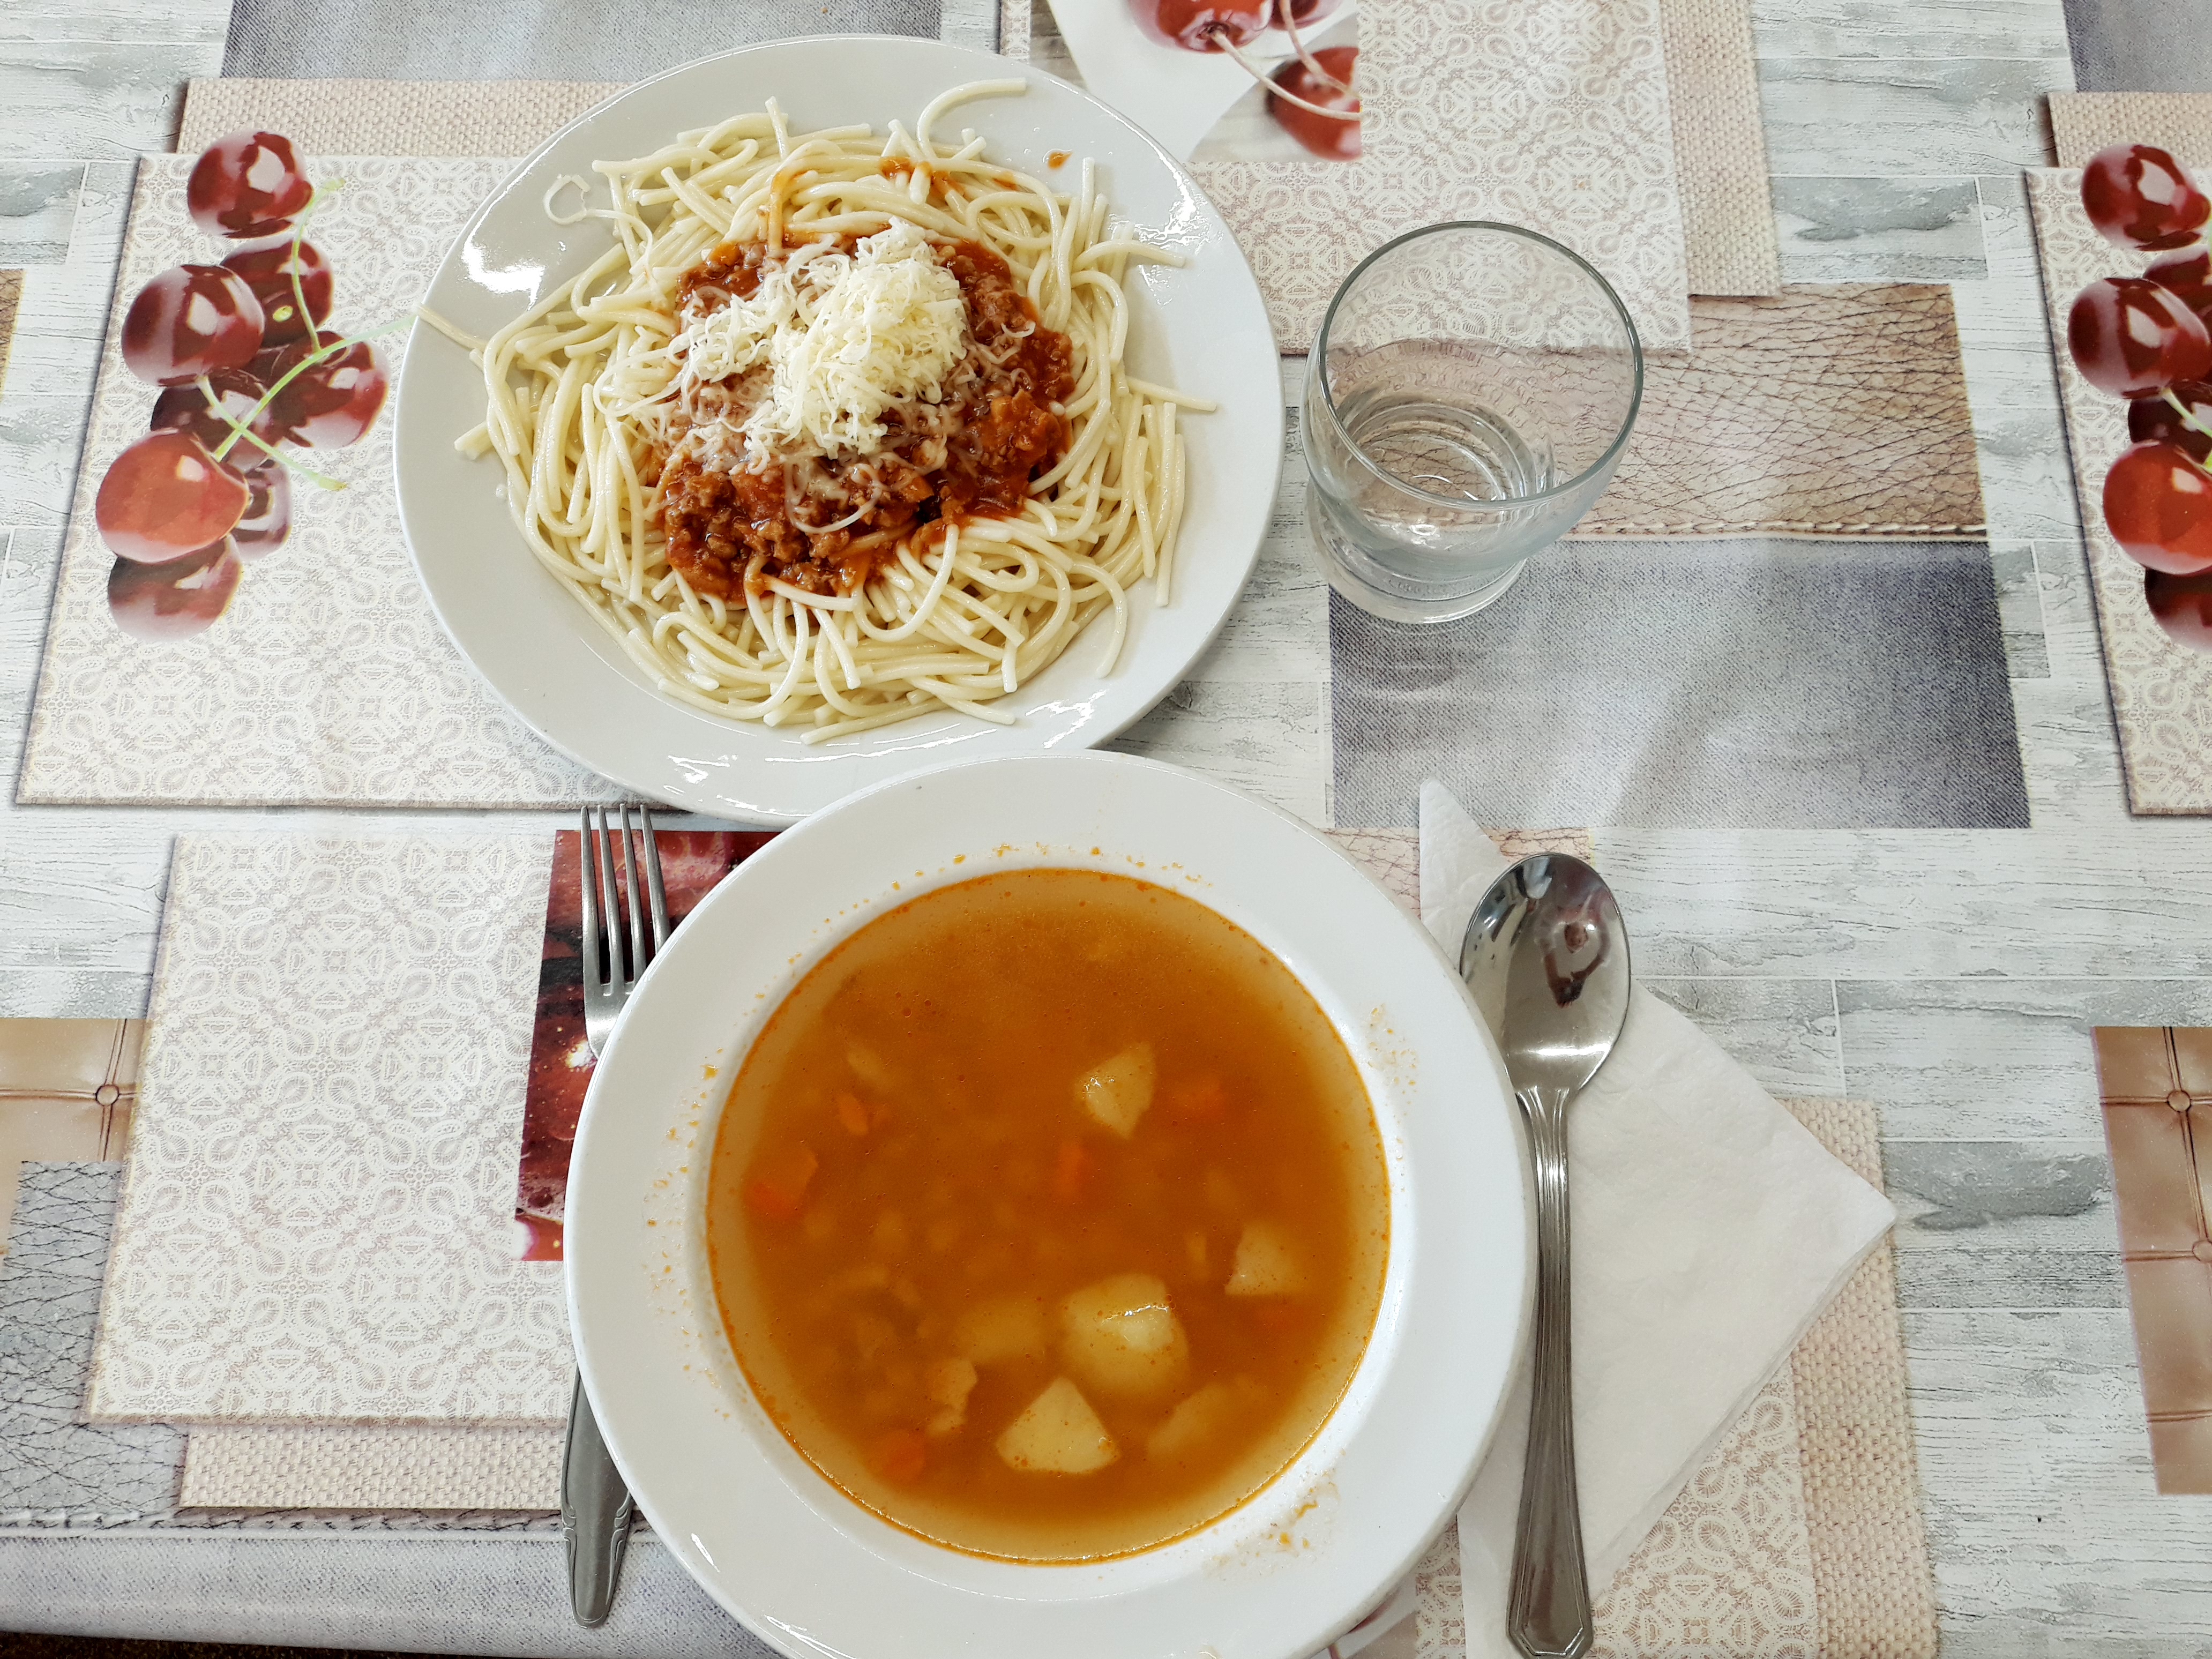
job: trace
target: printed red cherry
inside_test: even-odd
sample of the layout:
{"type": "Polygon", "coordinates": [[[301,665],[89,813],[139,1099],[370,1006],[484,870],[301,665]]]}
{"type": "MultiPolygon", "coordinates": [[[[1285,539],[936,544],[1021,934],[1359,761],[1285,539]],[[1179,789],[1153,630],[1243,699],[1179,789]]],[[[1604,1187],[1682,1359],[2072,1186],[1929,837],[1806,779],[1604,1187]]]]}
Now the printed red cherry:
{"type": "Polygon", "coordinates": [[[215,141],[198,157],[187,184],[187,206],[194,222],[210,235],[237,239],[264,237],[289,228],[293,217],[307,206],[313,192],[289,139],[272,132],[240,131],[215,141]]]}
{"type": "MultiPolygon", "coordinates": [[[[233,436],[233,428],[224,415],[245,422],[264,397],[266,386],[248,370],[228,368],[213,371],[206,379],[220,408],[210,404],[198,381],[166,388],[155,402],[149,427],[154,430],[173,429],[191,433],[212,455],[233,436]]],[[[241,439],[224,459],[235,471],[257,465],[264,453],[241,439]]],[[[268,410],[264,410],[252,428],[268,443],[280,442],[283,437],[268,410]]]]}
{"type": "Polygon", "coordinates": [[[2212,571],[2185,577],[2153,569],[2145,572],[2145,596],[2153,617],[2174,642],[2197,651],[2212,653],[2212,571]]]}
{"type": "Polygon", "coordinates": [[[106,596],[112,617],[124,632],[141,640],[162,643],[204,632],[224,614],[238,588],[243,567],[229,540],[225,539],[174,560],[152,565],[118,559],[110,572],[106,596]]]}
{"type": "MultiPolygon", "coordinates": [[[[339,447],[356,442],[370,428],[383,404],[387,384],[384,368],[371,344],[357,341],[337,354],[303,369],[277,391],[270,408],[276,426],[289,440],[317,447],[339,447]]],[[[304,339],[284,349],[273,366],[273,380],[278,381],[311,355],[304,339]]]]}
{"type": "Polygon", "coordinates": [[[248,506],[251,491],[237,474],[213,461],[209,451],[186,432],[157,431],[125,449],[110,465],[95,497],[95,524],[106,544],[121,558],[144,563],[165,563],[226,538],[248,506]]]}
{"type": "Polygon", "coordinates": [[[2118,143],[2100,151],[2085,165],[2081,191],[2083,206],[2093,223],[2111,241],[2123,247],[2158,250],[2182,247],[2200,237],[2212,215],[2212,204],[2177,160],[2164,149],[2144,144],[2118,143]]]}
{"type": "Polygon", "coordinates": [[[256,560],[279,547],[289,536],[290,520],[290,489],[289,471],[282,463],[271,459],[242,473],[250,492],[248,503],[230,537],[240,558],[256,560]]]}
{"type": "Polygon", "coordinates": [[[2212,252],[2202,246],[2163,254],[2151,264],[2143,273],[2145,278],[2164,287],[2193,311],[2212,328],[2212,252]]]}
{"type": "MultiPolygon", "coordinates": [[[[1352,161],[1361,155],[1360,121],[1333,119],[1271,94],[1267,101],[1271,115],[1303,148],[1323,159],[1352,161]]],[[[1273,83],[1296,97],[1326,108],[1358,112],[1361,106],[1358,97],[1316,76],[1302,60],[1292,58],[1284,63],[1272,76],[1273,83]]],[[[1347,86],[1352,85],[1357,47],[1340,46],[1321,48],[1311,54],[1328,76],[1347,86]]]]}
{"type": "Polygon", "coordinates": [[[1271,0],[1129,0],[1131,9],[1144,33],[1162,44],[1201,52],[1220,52],[1223,39],[1241,48],[1257,38],[1271,23],[1271,0]]]}
{"type": "Polygon", "coordinates": [[[217,368],[246,367],[259,349],[265,319],[251,288],[237,274],[216,265],[188,264],[172,268],[152,279],[133,300],[123,323],[122,351],[127,368],[141,380],[167,386],[191,381],[217,368]]]}
{"type": "Polygon", "coordinates": [[[330,269],[311,243],[286,240],[231,253],[222,264],[248,283],[265,315],[262,343],[265,347],[287,343],[307,334],[308,314],[318,325],[327,320],[331,307],[332,279],[330,269]],[[303,294],[308,311],[302,315],[299,301],[303,294]]]}
{"type": "Polygon", "coordinates": [[[2212,384],[2186,380],[2169,388],[2195,418],[2203,430],[2191,427],[2162,393],[2133,401],[2129,405],[2129,430],[2131,440],[2137,442],[2166,441],[2180,447],[2201,465],[2212,457],[2212,384]]]}
{"type": "Polygon", "coordinates": [[[2138,443],[2123,453],[2108,473],[2102,495],[2106,526],[2125,552],[2148,568],[2177,575],[2192,575],[2212,568],[2212,475],[2196,465],[2184,451],[2168,442],[2138,443]]]}
{"type": "Polygon", "coordinates": [[[2212,337],[2205,323],[2164,287],[2141,278],[2108,277],[2093,282],[2077,296],[2069,317],[2069,346],[2076,366],[2092,384],[2113,395],[2135,398],[2180,381],[2204,379],[2212,369],[2212,337]]]}
{"type": "Polygon", "coordinates": [[[1325,19],[1337,9],[1341,0],[1289,0],[1287,9],[1291,21],[1303,30],[1325,19]]]}

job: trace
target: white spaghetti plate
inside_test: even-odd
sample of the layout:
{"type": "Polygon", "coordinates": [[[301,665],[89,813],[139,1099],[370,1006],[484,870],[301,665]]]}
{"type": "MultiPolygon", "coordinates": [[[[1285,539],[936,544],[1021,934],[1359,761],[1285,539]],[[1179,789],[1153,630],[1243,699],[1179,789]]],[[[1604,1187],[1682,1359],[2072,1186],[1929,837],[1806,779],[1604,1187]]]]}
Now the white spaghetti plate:
{"type": "Polygon", "coordinates": [[[593,179],[592,162],[650,153],[678,132],[779,100],[796,129],[914,120],[940,91],[974,80],[1020,78],[1028,93],[962,105],[949,123],[984,135],[989,155],[1072,188],[1080,158],[1093,158],[1117,221],[1185,256],[1186,267],[1137,266],[1130,276],[1132,372],[1218,402],[1218,413],[1186,416],[1189,492],[1170,605],[1157,607],[1149,583],[1133,592],[1131,633],[1118,665],[1103,672],[1108,628],[1094,626],[1050,669],[994,707],[1018,716],[1011,728],[946,712],[811,746],[794,731],[719,719],[670,699],[536,560],[510,517],[496,461],[465,459],[453,444],[484,417],[482,374],[453,343],[418,323],[398,379],[395,443],[398,504],[415,564],[439,618],[462,653],[514,712],[556,748],[630,789],[678,806],[741,822],[788,825],[862,787],[955,758],[1086,748],[1113,738],[1144,714],[1183,677],[1218,632],[1249,575],[1270,514],[1280,460],[1283,414],[1276,349],[1259,289],[1229,231],[1184,169],[1126,118],[1054,76],[1007,59],[921,39],[855,36],[798,39],[708,58],[629,88],[573,123],[527,158],[465,228],[428,291],[426,305],[482,338],[591,263],[609,244],[604,221],[557,226],[544,210],[547,188],[563,173],[593,179]],[[1051,170],[1054,151],[1078,158],[1051,170]]]}
{"type": "Polygon", "coordinates": [[[721,1606],[782,1655],[813,1659],[1304,1659],[1346,1630],[1401,1579],[1459,1504],[1493,1426],[1519,1347],[1531,1249],[1516,1110],[1498,1054],[1457,977],[1417,924],[1325,840],[1285,814],[1179,769],[1120,756],[1065,754],[951,766],[884,784],[811,819],[749,859],[695,911],[641,981],[593,1078],[580,1124],[567,1197],[565,1273],[579,1365],[610,1449],[657,1534],[721,1606]],[[1276,953],[1316,997],[1359,1066],[1382,1133],[1391,1202],[1388,1265],[1378,1323],[1346,1395],[1310,1445],[1261,1494],[1194,1534],[1139,1554],[1080,1564],[1021,1564],[944,1548],[884,1522],[833,1487],[796,1454],[755,1401],[726,1339],[706,1259],[703,1194],[725,1092],[765,1019],[826,951],[873,915],[935,888],[1011,867],[1100,868],[1170,884],[1235,921],[1276,953]]]}

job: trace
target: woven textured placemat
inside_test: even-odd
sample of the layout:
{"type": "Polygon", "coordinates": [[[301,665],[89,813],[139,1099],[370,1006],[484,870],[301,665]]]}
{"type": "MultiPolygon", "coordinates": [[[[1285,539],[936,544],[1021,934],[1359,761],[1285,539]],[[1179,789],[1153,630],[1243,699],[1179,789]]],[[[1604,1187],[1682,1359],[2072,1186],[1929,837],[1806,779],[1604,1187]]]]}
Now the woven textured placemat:
{"type": "Polygon", "coordinates": [[[550,1510],[560,1505],[560,1474],[565,1431],[560,1427],[492,1429],[397,1425],[360,1427],[319,1425],[194,1428],[188,1436],[179,1503],[186,1508],[231,1508],[550,1510]]]}
{"type": "Polygon", "coordinates": [[[282,131],[304,155],[520,156],[620,88],[620,83],[529,81],[488,82],[231,78],[191,81],[174,149],[180,153],[196,151],[226,132],[249,126],[282,131]]]}
{"type": "Polygon", "coordinates": [[[2058,166],[2069,168],[2082,166],[2094,152],[2115,142],[2146,143],[2174,151],[2193,165],[2212,165],[2212,94],[2150,93],[2052,93],[2048,101],[2058,166]]]}
{"type": "Polygon", "coordinates": [[[1676,168],[1681,195],[1689,291],[1699,296],[1772,295],[1782,289],[1749,0],[1662,0],[1659,7],[1668,75],[1676,168]]]}
{"type": "Polygon", "coordinates": [[[4,382],[14,329],[21,298],[23,274],[19,270],[0,270],[0,382],[4,382]]]}
{"type": "MultiPolygon", "coordinates": [[[[1820,1653],[1828,1659],[1921,1659],[1937,1651],[1938,1631],[1928,1541],[1920,1500],[1893,1244],[1884,1241],[1803,1337],[1792,1357],[1807,1522],[1820,1612],[1820,1653]]],[[[1791,1100],[1783,1103],[1831,1152],[1878,1188],[1883,1186],[1878,1111],[1869,1103],[1844,1101],[1791,1100]]]]}

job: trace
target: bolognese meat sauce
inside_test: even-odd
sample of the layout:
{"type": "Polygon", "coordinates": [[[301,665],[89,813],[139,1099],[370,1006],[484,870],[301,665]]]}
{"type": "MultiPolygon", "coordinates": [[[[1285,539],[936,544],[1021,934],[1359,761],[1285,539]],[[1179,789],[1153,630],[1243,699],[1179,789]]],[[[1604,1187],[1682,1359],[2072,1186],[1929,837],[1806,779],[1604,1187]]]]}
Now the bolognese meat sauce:
{"type": "MultiPolygon", "coordinates": [[[[1074,389],[1072,347],[1066,335],[1043,326],[1001,257],[977,242],[937,246],[938,263],[956,277],[966,310],[969,341],[937,403],[885,412],[886,434],[872,453],[779,459],[755,455],[730,468],[699,443],[679,441],[659,479],[668,561],[697,593],[741,599],[749,574],[757,583],[772,576],[811,593],[848,593],[864,584],[917,524],[1016,515],[1029,498],[1030,481],[1058,462],[1070,439],[1064,404],[1074,389]]],[[[678,282],[678,314],[707,313],[755,294],[772,255],[761,242],[722,243],[678,282]]],[[[696,391],[684,412],[694,423],[743,419],[743,397],[736,377],[696,391]]]]}

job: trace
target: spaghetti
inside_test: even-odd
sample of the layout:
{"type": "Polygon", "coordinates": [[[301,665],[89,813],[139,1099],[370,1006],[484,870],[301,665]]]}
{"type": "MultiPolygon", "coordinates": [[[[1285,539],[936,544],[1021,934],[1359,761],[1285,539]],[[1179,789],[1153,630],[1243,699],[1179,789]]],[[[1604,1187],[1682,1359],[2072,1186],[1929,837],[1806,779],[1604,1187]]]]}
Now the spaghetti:
{"type": "Polygon", "coordinates": [[[859,125],[793,134],[775,101],[632,161],[599,163],[612,205],[578,207],[585,181],[565,176],[547,191],[545,211],[568,223],[586,211],[611,225],[615,244],[586,269],[481,345],[489,415],[460,447],[502,459],[510,510],[539,560],[603,623],[665,694],[714,714],[800,729],[811,742],[947,708],[1012,725],[994,703],[1036,678],[1101,614],[1111,617],[1109,666],[1121,653],[1131,588],[1146,578],[1167,604],[1187,472],[1177,410],[1212,406],[1131,377],[1123,362],[1130,319],[1122,279],[1132,263],[1181,260],[1114,228],[1089,161],[1072,195],[988,161],[975,134],[940,145],[933,130],[960,102],[1024,90],[1012,80],[954,88],[881,141],[859,125]]]}

